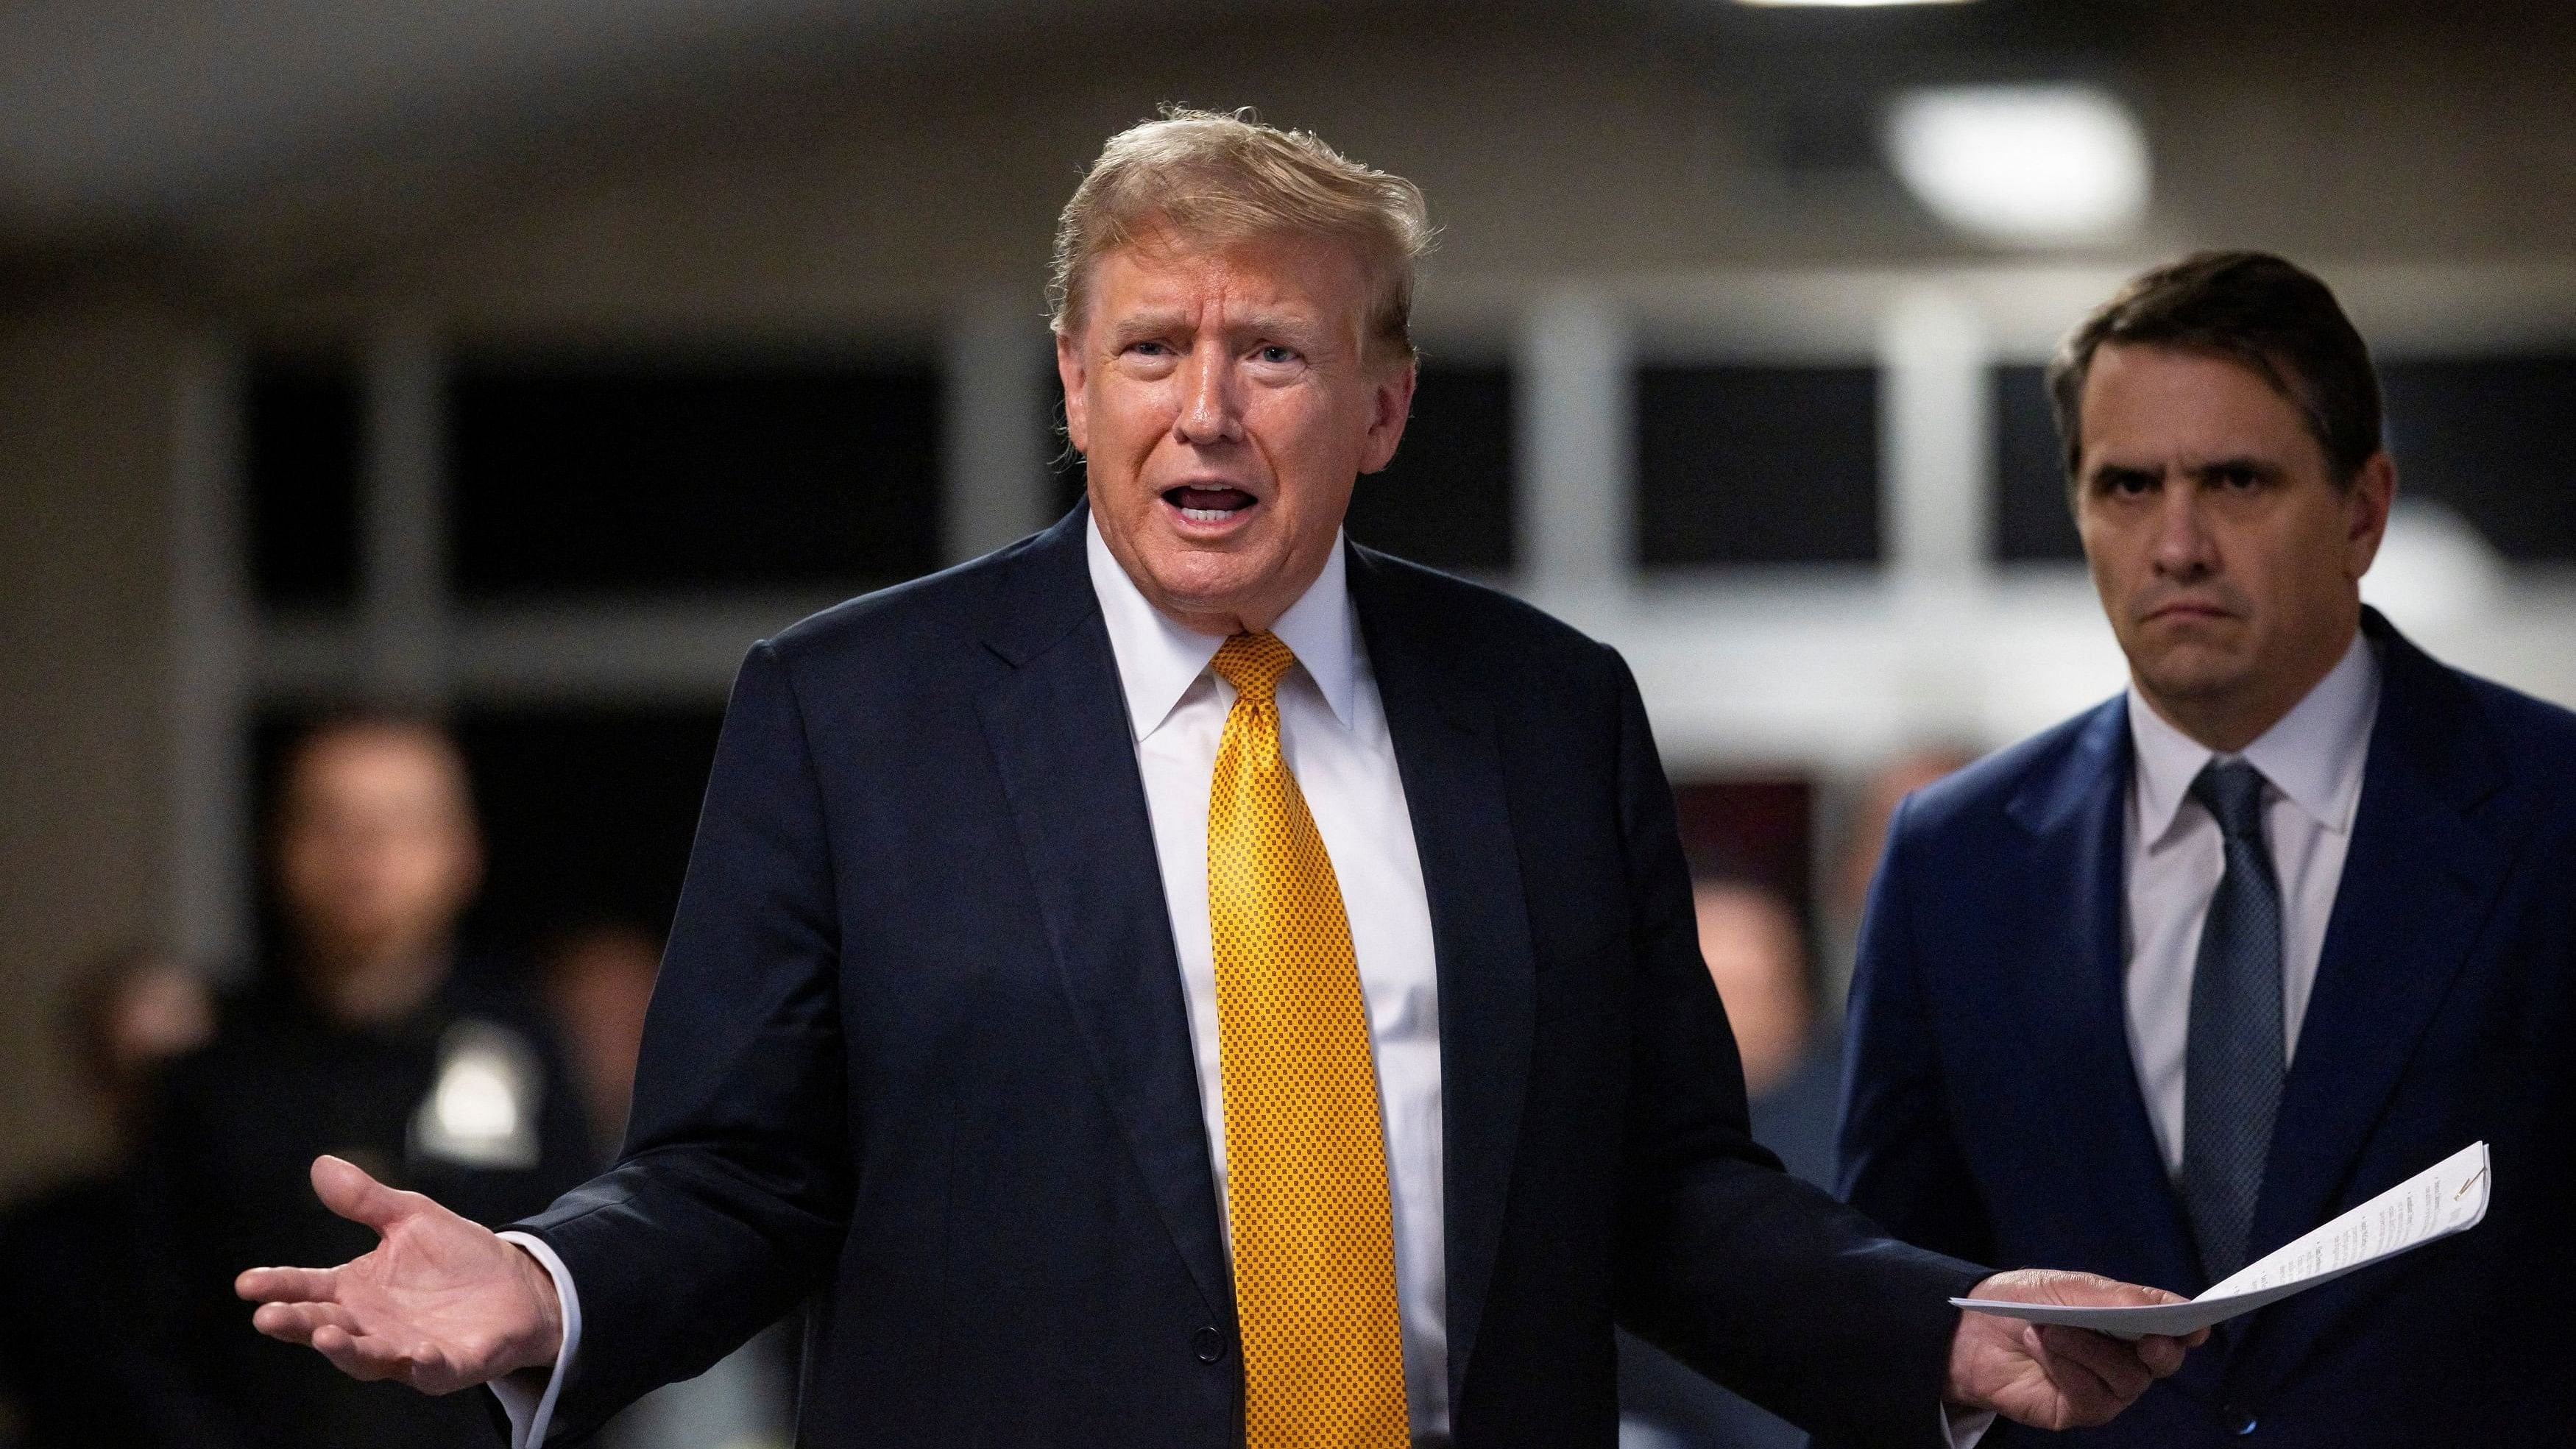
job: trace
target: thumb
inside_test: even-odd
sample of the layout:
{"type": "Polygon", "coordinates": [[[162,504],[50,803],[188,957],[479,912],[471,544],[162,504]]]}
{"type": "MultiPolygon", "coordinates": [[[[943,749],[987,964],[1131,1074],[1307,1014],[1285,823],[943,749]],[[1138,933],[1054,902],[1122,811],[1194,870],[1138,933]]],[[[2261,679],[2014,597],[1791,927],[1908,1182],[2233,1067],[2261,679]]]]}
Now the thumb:
{"type": "Polygon", "coordinates": [[[383,1234],[412,1211],[411,1194],[400,1192],[381,1183],[355,1164],[334,1156],[317,1156],[310,1170],[311,1183],[320,1201],[336,1215],[363,1224],[383,1234]]]}

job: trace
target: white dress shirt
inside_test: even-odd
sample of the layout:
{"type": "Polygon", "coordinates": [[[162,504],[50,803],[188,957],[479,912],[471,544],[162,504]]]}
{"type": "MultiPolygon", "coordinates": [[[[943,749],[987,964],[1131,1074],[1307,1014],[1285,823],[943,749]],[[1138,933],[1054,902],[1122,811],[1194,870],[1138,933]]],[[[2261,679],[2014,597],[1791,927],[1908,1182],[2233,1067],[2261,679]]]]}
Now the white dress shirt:
{"type": "MultiPolygon", "coordinates": [[[[1277,687],[1282,749],[1335,868],[1364,994],[1385,1131],[1407,1403],[1417,1446],[1446,1445],[1449,1427],[1441,1077],[1435,957],[1427,894],[1389,729],[1350,605],[1339,538],[1323,573],[1271,629],[1300,661],[1277,687]]],[[[1226,1149],[1207,864],[1209,806],[1215,759],[1235,690],[1209,667],[1222,639],[1185,630],[1153,608],[1115,560],[1093,522],[1086,531],[1089,572],[1110,638],[1133,734],[1185,993],[1221,1222],[1226,1188],[1226,1149]]],[[[564,1374],[578,1350],[581,1317],[573,1282],[558,1258],[532,1237],[507,1233],[546,1266],[564,1303],[565,1335],[555,1371],[542,1390],[523,1380],[494,1383],[512,1425],[512,1449],[543,1443],[564,1374]]]]}
{"type": "MultiPolygon", "coordinates": [[[[1437,980],[1427,893],[1389,729],[1350,604],[1339,539],[1322,574],[1271,628],[1300,662],[1277,686],[1282,749],[1335,869],[1364,995],[1385,1131],[1407,1399],[1416,1445],[1446,1443],[1448,1424],[1444,1194],[1437,980]]],[[[1210,793],[1217,751],[1236,691],[1209,666],[1223,640],[1184,629],[1153,608],[1111,554],[1094,523],[1087,530],[1088,567],[1109,633],[1135,742],[1186,999],[1201,1099],[1220,1208],[1227,1186],[1220,1044],[1207,869],[1210,793]]]]}
{"type": "MultiPolygon", "coordinates": [[[[2222,834],[2214,817],[2187,792],[2214,753],[2156,714],[2132,687],[2126,703],[2135,763],[2126,811],[2125,1009],[2131,1056],[2164,1162],[2178,1179],[2183,1161],[2184,1089],[2191,992],[2202,927],[2225,867],[2222,834]]],[[[2282,906],[2284,1064],[2293,1058],[2348,850],[2379,696],[2379,668],[2369,644],[2358,633],[2338,663],[2292,710],[2238,755],[2265,778],[2263,821],[2282,906]]]]}

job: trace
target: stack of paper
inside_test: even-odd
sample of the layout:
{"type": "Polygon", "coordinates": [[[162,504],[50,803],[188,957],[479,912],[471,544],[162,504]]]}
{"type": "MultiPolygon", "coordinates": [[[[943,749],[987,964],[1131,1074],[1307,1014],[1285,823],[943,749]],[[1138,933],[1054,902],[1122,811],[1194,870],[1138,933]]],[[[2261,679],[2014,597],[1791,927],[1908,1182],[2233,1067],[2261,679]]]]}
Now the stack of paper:
{"type": "Polygon", "coordinates": [[[2478,1142],[2251,1264],[2187,1302],[2154,1306],[2088,1307],[1963,1298],[1950,1299],[1954,1306],[2035,1323],[2082,1327],[2129,1339],[2149,1334],[2181,1336],[2247,1312],[2476,1225],[2486,1212],[2490,1188],[2487,1143],[2478,1142]]]}

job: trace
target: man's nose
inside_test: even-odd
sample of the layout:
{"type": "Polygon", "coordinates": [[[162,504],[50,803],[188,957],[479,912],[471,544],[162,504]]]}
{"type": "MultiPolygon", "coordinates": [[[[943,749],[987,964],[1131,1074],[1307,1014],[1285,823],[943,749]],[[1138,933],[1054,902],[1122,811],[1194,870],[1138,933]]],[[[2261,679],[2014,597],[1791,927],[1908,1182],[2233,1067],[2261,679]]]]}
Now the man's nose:
{"type": "Polygon", "coordinates": [[[2153,542],[2153,562],[2160,574],[2195,579],[2215,570],[2218,560],[2201,493],[2188,479],[2175,478],[2161,491],[2153,542]]]}
{"type": "Polygon", "coordinates": [[[1204,343],[1192,349],[1182,365],[1183,398],[1175,420],[1175,435],[1180,441],[1201,446],[1240,440],[1242,433],[1235,381],[1227,350],[1219,343],[1204,343]]]}

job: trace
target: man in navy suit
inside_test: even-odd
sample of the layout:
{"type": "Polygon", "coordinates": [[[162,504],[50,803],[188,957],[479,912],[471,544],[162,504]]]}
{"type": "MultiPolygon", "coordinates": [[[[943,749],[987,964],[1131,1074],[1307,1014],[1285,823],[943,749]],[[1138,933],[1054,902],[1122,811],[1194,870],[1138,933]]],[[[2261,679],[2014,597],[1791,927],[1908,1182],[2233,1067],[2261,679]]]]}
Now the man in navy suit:
{"type": "Polygon", "coordinates": [[[754,648],[737,683],[648,1027],[625,1154],[614,1168],[503,1238],[325,1158],[313,1175],[326,1202],[384,1234],[378,1250],[341,1268],[245,1272],[259,1326],[358,1373],[440,1391],[495,1380],[519,1443],[581,1436],[649,1387],[700,1370],[801,1298],[809,1303],[800,1442],[826,1446],[1608,1446],[1615,1433],[1614,1321],[1804,1424],[1855,1443],[1940,1445],[1995,1410],[2043,1423],[2099,1422],[2180,1362],[2184,1344],[2024,1327],[1946,1305],[1951,1294],[2139,1304],[2168,1296],[2075,1273],[1988,1271],[1896,1243],[1753,1145],[1733,1043],[1701,958],[1671,803],[1634,685],[1615,654],[1512,600],[1344,543],[1339,528],[1356,477],[1389,461],[1412,395],[1410,267],[1429,236],[1418,192],[1301,134],[1181,112],[1115,137],[1066,210],[1057,242],[1058,361],[1089,500],[1048,532],[971,565],[827,611],[754,648]],[[1310,1052],[1330,1090],[1266,1073],[1275,1056],[1310,1052]],[[1283,833],[1239,851],[1247,813],[1283,833]]]}
{"type": "MultiPolygon", "coordinates": [[[[2563,1445],[2576,1421],[2569,1301],[2576,1300],[2576,1053],[2576,716],[2440,665],[2358,599],[2395,490],[2368,351],[2323,284],[2278,257],[2199,255],[2141,275],[2075,330],[2050,370],[2077,521],[2100,598],[2132,671],[2126,694],[1918,793],[1899,811],[1865,926],[1852,1009],[1840,1183],[1848,1200],[1914,1243],[1977,1259],[2054,1262],[2192,1292],[2477,1140],[2492,1143],[2494,1206],[2478,1229],[2238,1319],[2116,1424],[2064,1437],[2098,1445],[2563,1445]]],[[[2054,1440],[2005,1425],[1994,1445],[2054,1440]]]]}

